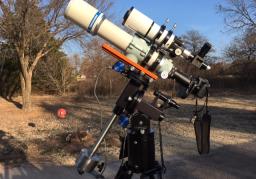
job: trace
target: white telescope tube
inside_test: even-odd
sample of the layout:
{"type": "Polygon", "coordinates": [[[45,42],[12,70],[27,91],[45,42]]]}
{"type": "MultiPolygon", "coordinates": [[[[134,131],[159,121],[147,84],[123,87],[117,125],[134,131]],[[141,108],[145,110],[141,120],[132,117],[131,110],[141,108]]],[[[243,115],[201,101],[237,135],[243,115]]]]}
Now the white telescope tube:
{"type": "MultiPolygon", "coordinates": [[[[65,17],[71,20],[87,31],[93,35],[98,35],[104,39],[110,42],[121,50],[125,51],[127,56],[136,63],[141,63],[149,53],[151,47],[143,38],[136,36],[132,36],[105,18],[103,13],[101,13],[95,8],[83,0],[71,0],[69,3],[65,12],[65,17]]],[[[162,61],[162,57],[159,57],[159,52],[155,52],[153,56],[149,60],[150,63],[147,64],[149,68],[154,67],[153,71],[156,71],[162,78],[166,78],[173,67],[172,60],[165,60],[159,64],[158,62],[162,61]]],[[[162,35],[157,39],[163,41],[169,32],[163,31],[162,35]]],[[[158,30],[158,25],[156,23],[155,28],[156,26],[158,30]]],[[[155,31],[155,32],[159,32],[159,30],[155,31]]],[[[159,28],[161,31],[161,26],[159,28]]]]}
{"type": "Polygon", "coordinates": [[[172,43],[174,40],[174,34],[170,34],[166,29],[161,29],[161,27],[150,18],[139,11],[133,7],[129,10],[128,10],[124,17],[123,25],[135,31],[146,38],[150,40],[156,40],[154,41],[158,44],[161,44],[168,36],[172,36],[165,42],[164,46],[168,48],[172,43]]]}
{"type": "Polygon", "coordinates": [[[90,33],[93,35],[97,34],[104,39],[112,43],[112,44],[125,51],[131,42],[133,38],[132,36],[105,18],[103,13],[99,12],[98,9],[95,8],[83,0],[71,0],[68,5],[65,12],[65,17],[69,19],[77,24],[81,27],[85,29],[90,33]]]}
{"type": "Polygon", "coordinates": [[[146,16],[142,13],[133,7],[129,10],[128,10],[124,17],[124,20],[123,25],[137,32],[141,35],[144,36],[150,40],[154,39],[160,29],[160,26],[155,23],[154,22],[153,20],[146,16]]]}

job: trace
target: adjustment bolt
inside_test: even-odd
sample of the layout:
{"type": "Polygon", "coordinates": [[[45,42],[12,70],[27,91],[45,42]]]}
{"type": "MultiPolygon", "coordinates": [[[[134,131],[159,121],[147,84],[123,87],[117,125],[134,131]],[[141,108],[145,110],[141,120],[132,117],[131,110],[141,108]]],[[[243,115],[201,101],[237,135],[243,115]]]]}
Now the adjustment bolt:
{"type": "Polygon", "coordinates": [[[167,25],[170,21],[170,19],[168,17],[165,21],[165,24],[163,25],[167,25]]]}
{"type": "Polygon", "coordinates": [[[163,79],[167,79],[169,75],[170,74],[166,71],[162,71],[164,72],[161,72],[161,78],[163,79]]]}
{"type": "Polygon", "coordinates": [[[174,31],[177,27],[177,26],[176,22],[173,26],[172,30],[174,31]]]}
{"type": "Polygon", "coordinates": [[[178,47],[175,51],[175,55],[178,56],[180,56],[182,54],[182,50],[179,48],[178,47]]]}
{"type": "Polygon", "coordinates": [[[131,72],[132,71],[135,71],[135,67],[130,67],[131,72]]]}

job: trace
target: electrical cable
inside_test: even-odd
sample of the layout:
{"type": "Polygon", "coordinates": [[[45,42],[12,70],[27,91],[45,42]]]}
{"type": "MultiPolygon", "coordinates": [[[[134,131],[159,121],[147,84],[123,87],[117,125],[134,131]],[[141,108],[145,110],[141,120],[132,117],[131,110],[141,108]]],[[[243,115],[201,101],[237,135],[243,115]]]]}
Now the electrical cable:
{"type": "Polygon", "coordinates": [[[5,60],[4,58],[2,63],[1,64],[0,73],[1,75],[5,64],[5,60]]]}
{"type": "Polygon", "coordinates": [[[162,168],[164,175],[166,172],[166,168],[164,160],[163,151],[163,145],[162,136],[161,125],[161,121],[158,121],[159,135],[159,140],[160,152],[161,162],[162,168]]]}
{"type": "MultiPolygon", "coordinates": [[[[100,107],[100,118],[101,122],[100,129],[101,133],[103,130],[103,110],[102,105],[98,97],[97,92],[97,88],[98,82],[103,72],[105,72],[105,70],[113,69],[110,67],[106,67],[102,69],[101,69],[96,78],[96,80],[94,86],[94,96],[96,99],[96,100],[100,107]]],[[[104,152],[108,151],[107,150],[107,146],[105,138],[104,140],[104,152]]],[[[101,170],[100,175],[103,175],[104,172],[106,167],[105,166],[107,165],[104,165],[103,169],[101,170]]],[[[105,161],[106,163],[107,159],[106,154],[105,156],[104,154],[105,161]]]]}
{"type": "MultiPolygon", "coordinates": [[[[122,145],[123,149],[122,158],[125,154],[125,152],[126,148],[125,150],[126,145],[124,144],[126,144],[127,136],[127,130],[125,130],[125,133],[123,145],[123,147],[122,145]]],[[[121,162],[121,167],[124,163],[124,157],[121,162]]]]}
{"type": "Polygon", "coordinates": [[[205,106],[206,104],[206,113],[208,113],[209,112],[208,107],[208,98],[209,96],[208,89],[206,89],[206,99],[205,104],[206,102],[205,106]]]}

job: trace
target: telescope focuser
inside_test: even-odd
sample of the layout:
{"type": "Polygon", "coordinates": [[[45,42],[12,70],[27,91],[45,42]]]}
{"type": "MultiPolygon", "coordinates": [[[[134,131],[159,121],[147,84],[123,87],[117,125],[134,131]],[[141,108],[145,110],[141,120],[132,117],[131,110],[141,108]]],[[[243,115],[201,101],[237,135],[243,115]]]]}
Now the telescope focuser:
{"type": "Polygon", "coordinates": [[[182,98],[186,98],[189,94],[192,94],[196,96],[197,97],[202,98],[206,96],[207,95],[207,91],[210,86],[209,81],[206,79],[199,77],[195,78],[191,77],[187,77],[186,75],[179,71],[175,68],[174,68],[169,75],[169,78],[175,79],[178,82],[183,86],[186,88],[187,88],[186,93],[182,98]]]}

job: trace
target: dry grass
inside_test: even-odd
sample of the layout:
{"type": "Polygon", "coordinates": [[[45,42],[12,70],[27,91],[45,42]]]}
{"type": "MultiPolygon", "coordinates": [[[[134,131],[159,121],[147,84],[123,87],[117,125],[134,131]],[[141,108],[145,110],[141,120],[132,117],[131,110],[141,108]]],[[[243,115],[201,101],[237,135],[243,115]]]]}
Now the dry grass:
{"type": "MultiPolygon", "coordinates": [[[[33,96],[33,112],[26,114],[12,103],[0,99],[0,136],[1,140],[0,145],[0,161],[14,163],[21,162],[25,160],[32,162],[35,161],[49,161],[64,165],[73,165],[75,160],[76,155],[83,146],[89,147],[92,146],[100,132],[100,117],[99,106],[93,98],[89,98],[79,99],[72,97],[33,96]],[[68,111],[68,117],[63,120],[58,119],[55,114],[59,107],[65,107],[68,111]],[[71,141],[67,142],[66,137],[71,134],[71,141]],[[6,151],[6,146],[12,149],[12,151],[6,151]],[[35,123],[35,127],[30,126],[35,123]]],[[[256,140],[256,95],[247,96],[235,95],[229,97],[224,94],[220,97],[211,97],[209,103],[212,116],[211,146],[213,150],[226,145],[233,145],[247,143],[256,140]]],[[[184,100],[177,99],[177,102],[182,106],[180,110],[171,109],[167,111],[169,117],[166,121],[162,122],[165,155],[189,155],[197,153],[193,126],[189,121],[194,107],[194,100],[190,99],[184,100]]],[[[118,134],[122,132],[120,127],[114,127],[107,139],[108,149],[109,156],[116,158],[118,155],[118,147],[120,144],[118,138],[118,134]]],[[[103,109],[104,123],[110,118],[115,99],[102,100],[103,109]]],[[[14,100],[20,103],[20,97],[14,100]]],[[[156,140],[157,145],[159,140],[156,140]]]]}

